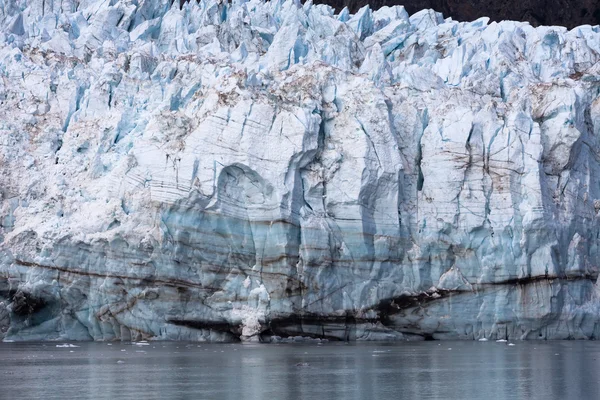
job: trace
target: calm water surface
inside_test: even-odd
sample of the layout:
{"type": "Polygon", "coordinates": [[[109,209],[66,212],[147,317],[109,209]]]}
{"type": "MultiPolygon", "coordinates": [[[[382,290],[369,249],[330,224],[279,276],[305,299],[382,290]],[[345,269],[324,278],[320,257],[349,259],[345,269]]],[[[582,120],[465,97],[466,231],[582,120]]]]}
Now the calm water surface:
{"type": "Polygon", "coordinates": [[[204,344],[151,342],[146,346],[118,343],[77,343],[77,348],[57,348],[55,343],[0,343],[0,399],[249,399],[440,399],[600,399],[600,342],[516,342],[514,347],[505,343],[485,342],[360,343],[292,344],[204,344]]]}

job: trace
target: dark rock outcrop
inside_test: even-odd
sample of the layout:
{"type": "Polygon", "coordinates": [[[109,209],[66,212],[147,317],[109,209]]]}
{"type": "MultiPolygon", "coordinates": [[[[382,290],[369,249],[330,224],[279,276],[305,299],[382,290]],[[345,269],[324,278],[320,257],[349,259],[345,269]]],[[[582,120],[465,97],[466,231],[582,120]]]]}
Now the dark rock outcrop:
{"type": "Polygon", "coordinates": [[[403,5],[410,14],[414,13],[422,9],[431,8],[443,13],[445,17],[451,17],[455,20],[464,21],[470,21],[485,16],[489,17],[493,21],[509,20],[528,21],[534,26],[543,25],[560,25],[570,28],[586,24],[595,25],[600,24],[600,0],[577,0],[573,1],[565,0],[502,0],[498,1],[478,0],[323,0],[316,0],[315,3],[322,3],[330,5],[339,10],[347,6],[351,12],[355,12],[360,8],[368,4],[373,10],[384,6],[403,5]]]}

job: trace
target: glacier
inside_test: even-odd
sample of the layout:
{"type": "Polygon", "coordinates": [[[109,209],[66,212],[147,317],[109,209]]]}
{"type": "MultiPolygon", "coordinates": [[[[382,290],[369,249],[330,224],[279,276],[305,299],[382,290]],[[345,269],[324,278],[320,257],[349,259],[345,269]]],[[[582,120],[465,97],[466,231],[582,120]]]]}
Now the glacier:
{"type": "Polygon", "coordinates": [[[358,340],[481,339],[595,339],[600,337],[600,290],[597,284],[600,253],[600,27],[531,26],[522,22],[454,21],[428,9],[409,15],[403,7],[362,8],[355,14],[310,2],[249,0],[172,2],[168,0],[0,0],[0,340],[120,340],[267,341],[291,338],[358,340]]]}

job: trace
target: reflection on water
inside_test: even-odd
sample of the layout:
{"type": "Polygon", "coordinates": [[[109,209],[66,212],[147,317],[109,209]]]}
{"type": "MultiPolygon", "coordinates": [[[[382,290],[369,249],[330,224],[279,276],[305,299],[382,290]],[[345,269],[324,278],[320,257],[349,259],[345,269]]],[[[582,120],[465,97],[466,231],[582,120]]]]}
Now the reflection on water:
{"type": "Polygon", "coordinates": [[[560,342],[517,342],[515,346],[492,342],[350,343],[261,345],[257,344],[204,344],[152,342],[145,346],[117,343],[79,343],[77,348],[58,347],[50,343],[0,343],[0,398],[5,399],[160,399],[330,399],[334,398],[361,399],[600,399],[600,342],[560,342]]]}

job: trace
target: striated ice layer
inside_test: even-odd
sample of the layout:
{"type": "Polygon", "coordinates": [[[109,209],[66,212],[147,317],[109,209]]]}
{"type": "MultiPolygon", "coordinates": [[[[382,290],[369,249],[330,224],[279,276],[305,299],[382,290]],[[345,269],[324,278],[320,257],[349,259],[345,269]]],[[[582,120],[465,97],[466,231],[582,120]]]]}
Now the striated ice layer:
{"type": "Polygon", "coordinates": [[[254,340],[294,336],[358,340],[440,338],[481,339],[600,338],[600,292],[596,284],[600,259],[600,27],[532,27],[524,23],[455,22],[427,9],[410,16],[400,7],[334,12],[331,7],[290,1],[194,1],[180,5],[169,0],[0,0],[0,338],[7,340],[254,340]]]}

